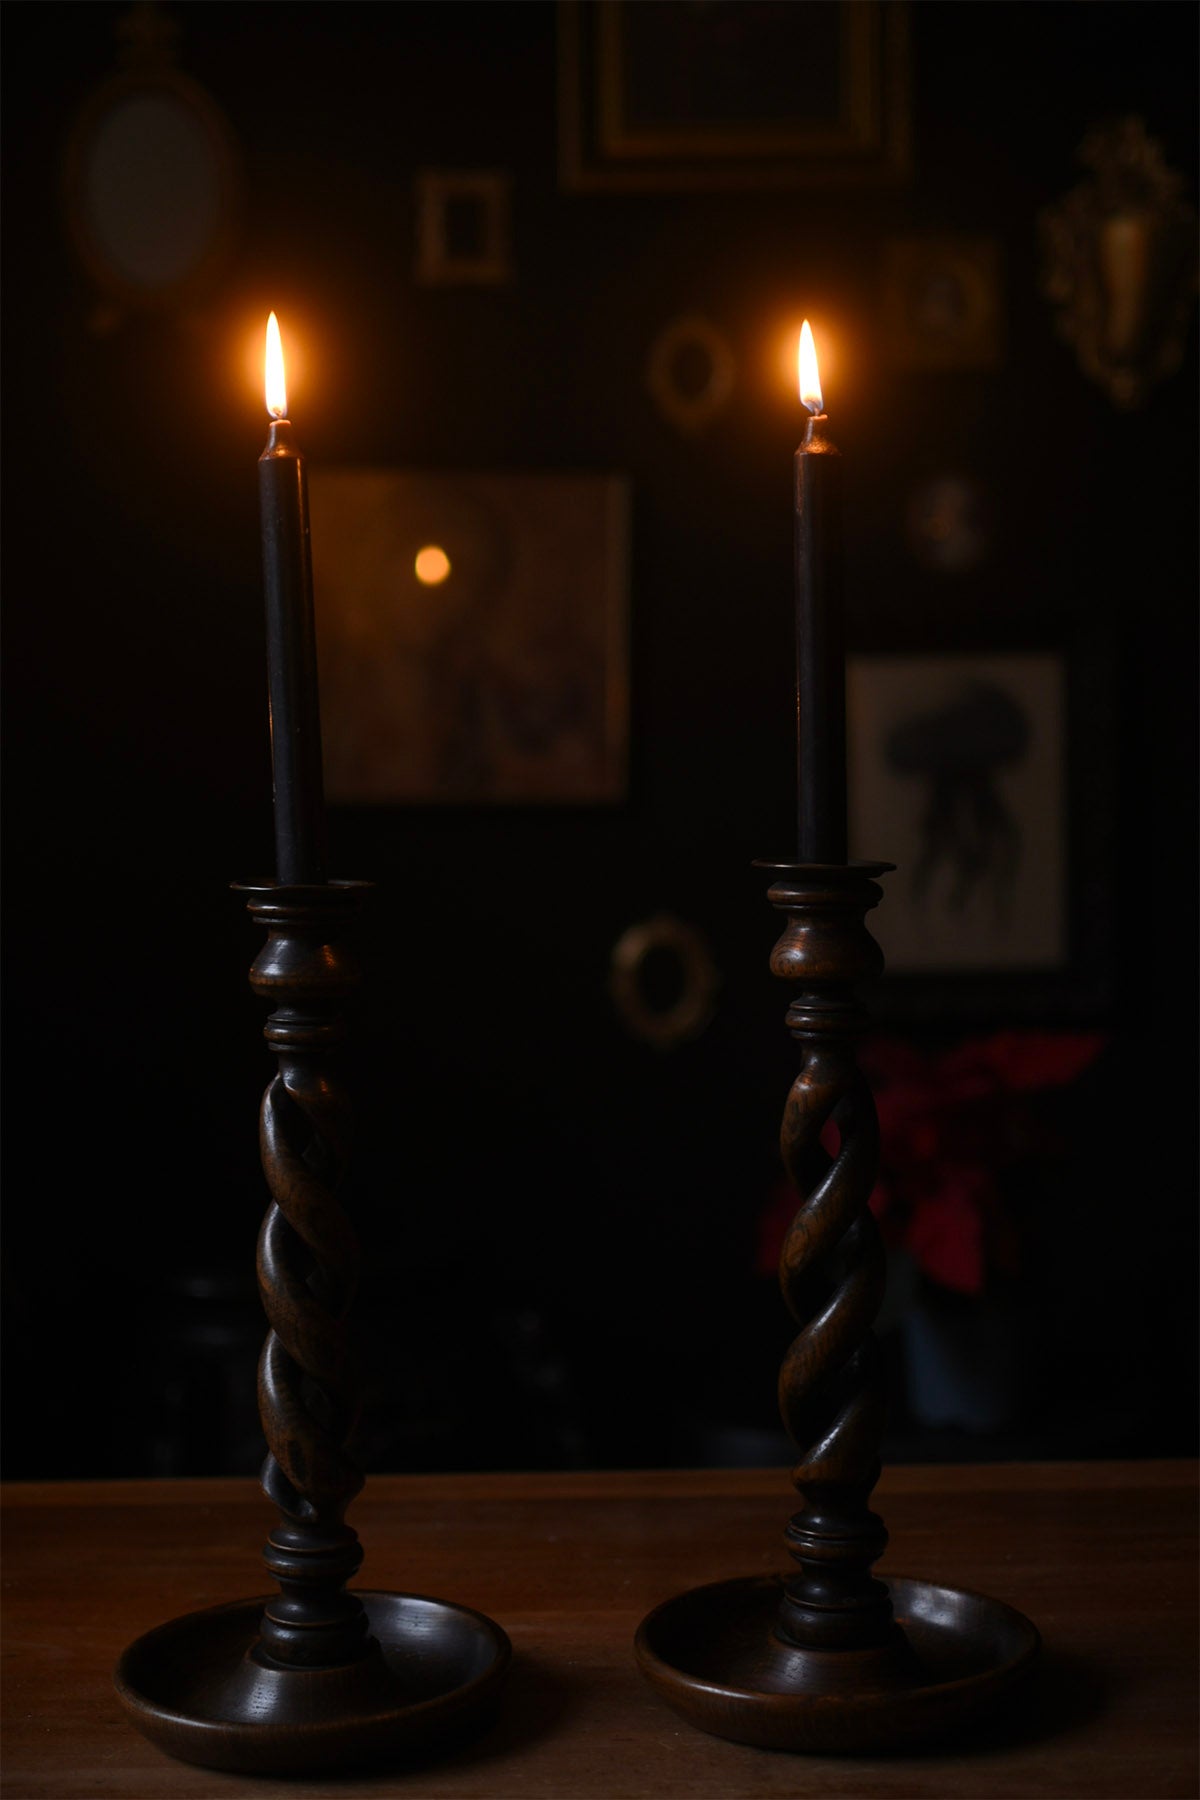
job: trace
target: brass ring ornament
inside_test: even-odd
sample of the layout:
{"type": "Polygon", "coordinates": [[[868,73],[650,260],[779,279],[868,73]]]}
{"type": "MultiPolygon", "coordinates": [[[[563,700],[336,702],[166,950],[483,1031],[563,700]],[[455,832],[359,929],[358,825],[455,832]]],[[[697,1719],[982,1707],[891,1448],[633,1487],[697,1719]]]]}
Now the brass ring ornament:
{"type": "Polygon", "coordinates": [[[680,430],[689,434],[710,423],[727,404],[735,382],[735,358],[727,340],[711,322],[696,314],[671,321],[652,344],[646,364],[646,380],[649,391],[662,416],[680,430]]]}
{"type": "Polygon", "coordinates": [[[630,926],[614,944],[610,965],[610,992],[617,1011],[629,1033],[661,1050],[670,1050],[700,1035],[712,1018],[719,978],[706,938],[698,929],[671,915],[661,914],[630,926]],[[652,958],[661,958],[665,952],[678,966],[678,996],[668,1004],[656,1004],[646,983],[652,958]]]}

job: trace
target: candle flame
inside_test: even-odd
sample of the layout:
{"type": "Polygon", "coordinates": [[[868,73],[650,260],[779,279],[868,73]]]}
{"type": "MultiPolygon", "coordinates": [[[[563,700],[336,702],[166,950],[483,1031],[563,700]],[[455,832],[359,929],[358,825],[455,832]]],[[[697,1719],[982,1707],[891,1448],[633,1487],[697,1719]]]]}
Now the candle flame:
{"type": "Polygon", "coordinates": [[[272,311],[269,316],[266,329],[265,372],[265,390],[267,410],[274,419],[285,419],[287,415],[287,401],[283,354],[280,334],[276,314],[272,311]]]}
{"type": "Polygon", "coordinates": [[[798,363],[800,397],[803,405],[815,416],[824,412],[824,406],[813,337],[809,322],[805,319],[802,326],[799,344],[798,363]]]}

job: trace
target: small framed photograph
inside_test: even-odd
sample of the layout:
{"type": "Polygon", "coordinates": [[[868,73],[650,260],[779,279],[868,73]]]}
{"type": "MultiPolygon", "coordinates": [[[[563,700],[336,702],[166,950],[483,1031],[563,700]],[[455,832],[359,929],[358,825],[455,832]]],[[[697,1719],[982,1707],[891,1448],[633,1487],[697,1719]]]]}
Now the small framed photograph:
{"type": "Polygon", "coordinates": [[[513,279],[511,240],[511,177],[504,171],[479,171],[424,171],[416,176],[416,280],[427,286],[499,286],[513,279]]]}
{"type": "Polygon", "coordinates": [[[996,367],[1002,358],[1003,338],[999,244],[991,237],[928,235],[891,239],[884,247],[882,282],[884,341],[891,364],[897,368],[915,370],[986,370],[996,367]]]}
{"type": "Polygon", "coordinates": [[[908,9],[903,0],[853,0],[853,4],[808,4],[798,0],[705,0],[559,0],[560,180],[567,189],[659,191],[877,183],[902,180],[908,172],[908,9]]]}
{"type": "Polygon", "coordinates": [[[1091,1013],[1107,999],[1111,877],[1105,849],[1110,831],[1111,791],[1095,741],[1103,735],[1103,709],[1088,716],[1086,675],[1062,648],[859,654],[847,662],[847,703],[850,847],[852,858],[896,863],[869,927],[886,955],[885,1010],[913,1014],[1038,1016],[1091,1013]]]}

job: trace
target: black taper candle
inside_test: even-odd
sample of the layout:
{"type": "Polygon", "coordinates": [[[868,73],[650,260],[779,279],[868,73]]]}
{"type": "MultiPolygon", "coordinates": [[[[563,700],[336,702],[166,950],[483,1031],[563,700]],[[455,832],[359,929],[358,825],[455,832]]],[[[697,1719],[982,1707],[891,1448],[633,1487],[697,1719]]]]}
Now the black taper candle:
{"type": "Polygon", "coordinates": [[[325,881],[325,822],[319,702],[307,490],[304,462],[287,417],[273,418],[267,443],[258,463],[265,600],[277,880],[284,884],[319,884],[325,881]]]}
{"type": "Polygon", "coordinates": [[[817,416],[810,416],[804,438],[794,456],[794,573],[796,657],[798,861],[809,863],[844,864],[847,856],[846,788],[845,665],[841,483],[842,464],[839,453],[824,431],[828,421],[817,398],[817,416]]]}

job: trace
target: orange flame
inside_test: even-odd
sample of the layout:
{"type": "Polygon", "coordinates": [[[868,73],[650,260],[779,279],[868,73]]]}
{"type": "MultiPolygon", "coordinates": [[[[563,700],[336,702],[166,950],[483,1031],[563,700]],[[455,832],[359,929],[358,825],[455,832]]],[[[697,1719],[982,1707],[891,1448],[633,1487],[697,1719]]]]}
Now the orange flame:
{"type": "Polygon", "coordinates": [[[824,406],[813,337],[809,322],[805,319],[802,326],[799,344],[798,365],[800,398],[804,406],[815,416],[824,412],[824,406]]]}
{"type": "Polygon", "coordinates": [[[287,401],[283,354],[280,334],[275,312],[269,314],[266,331],[265,372],[265,391],[267,411],[276,419],[285,419],[287,415],[287,401]]]}

